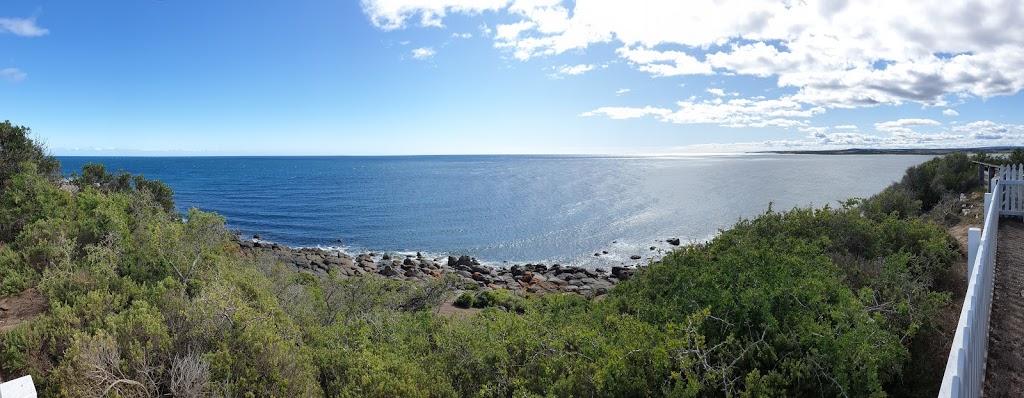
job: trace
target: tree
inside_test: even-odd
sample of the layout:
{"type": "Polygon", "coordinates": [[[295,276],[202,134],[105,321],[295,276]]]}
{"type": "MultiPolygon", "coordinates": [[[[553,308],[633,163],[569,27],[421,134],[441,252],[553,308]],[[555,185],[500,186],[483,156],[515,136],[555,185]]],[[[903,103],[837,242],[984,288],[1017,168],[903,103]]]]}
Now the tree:
{"type": "Polygon", "coordinates": [[[1024,164],[1024,148],[1018,146],[1009,156],[1009,164],[1024,164]]]}
{"type": "Polygon", "coordinates": [[[32,141],[29,137],[30,129],[23,126],[16,126],[5,120],[0,126],[0,193],[8,186],[13,175],[22,171],[26,163],[36,164],[36,172],[55,182],[60,176],[60,163],[53,157],[47,154],[43,146],[32,141]]]}

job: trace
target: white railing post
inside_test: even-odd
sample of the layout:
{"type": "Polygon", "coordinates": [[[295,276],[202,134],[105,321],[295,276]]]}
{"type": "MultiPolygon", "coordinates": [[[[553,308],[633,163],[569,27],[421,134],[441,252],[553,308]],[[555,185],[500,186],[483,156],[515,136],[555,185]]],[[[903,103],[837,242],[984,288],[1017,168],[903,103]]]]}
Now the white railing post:
{"type": "Polygon", "coordinates": [[[984,205],[983,214],[987,215],[987,211],[990,207],[992,204],[993,197],[993,193],[995,188],[993,186],[992,190],[984,195],[984,205]]]}
{"type": "Polygon", "coordinates": [[[979,248],[981,241],[981,228],[969,228],[968,233],[968,268],[967,275],[971,275],[976,262],[979,248]]]}

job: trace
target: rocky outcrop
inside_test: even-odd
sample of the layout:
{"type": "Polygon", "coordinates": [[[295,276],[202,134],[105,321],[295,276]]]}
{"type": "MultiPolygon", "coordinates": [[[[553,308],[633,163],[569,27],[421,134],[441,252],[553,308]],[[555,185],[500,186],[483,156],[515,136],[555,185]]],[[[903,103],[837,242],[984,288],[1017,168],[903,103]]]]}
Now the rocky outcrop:
{"type": "Polygon", "coordinates": [[[552,292],[568,292],[586,295],[601,295],[606,293],[618,282],[630,279],[636,271],[635,267],[617,266],[611,268],[611,274],[602,268],[590,269],[572,266],[537,264],[519,264],[498,268],[481,264],[476,258],[465,255],[431,259],[420,254],[403,256],[391,254],[362,253],[352,257],[340,251],[311,248],[294,249],[273,243],[258,241],[241,240],[236,242],[244,255],[271,255],[290,268],[300,272],[306,272],[316,275],[326,275],[332,271],[343,277],[355,277],[367,274],[375,274],[394,279],[412,281],[426,281],[452,275],[460,279],[466,286],[477,285],[479,289],[502,289],[537,294],[552,292]]]}

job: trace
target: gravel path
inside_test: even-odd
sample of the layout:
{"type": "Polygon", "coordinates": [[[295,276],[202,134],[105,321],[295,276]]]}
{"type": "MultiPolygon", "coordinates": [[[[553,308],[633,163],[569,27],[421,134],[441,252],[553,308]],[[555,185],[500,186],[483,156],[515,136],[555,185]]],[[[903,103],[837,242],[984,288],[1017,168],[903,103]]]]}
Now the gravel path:
{"type": "Polygon", "coordinates": [[[1024,392],[1024,225],[1018,217],[1000,219],[998,239],[993,305],[990,322],[988,357],[984,393],[984,397],[1020,397],[1024,392]]]}

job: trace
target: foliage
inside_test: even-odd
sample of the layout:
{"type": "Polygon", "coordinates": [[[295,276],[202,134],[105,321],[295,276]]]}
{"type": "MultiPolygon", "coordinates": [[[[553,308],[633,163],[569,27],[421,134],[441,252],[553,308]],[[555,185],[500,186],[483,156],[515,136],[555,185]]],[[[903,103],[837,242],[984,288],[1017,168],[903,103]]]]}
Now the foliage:
{"type": "Polygon", "coordinates": [[[933,374],[920,371],[921,351],[939,309],[949,304],[949,295],[935,287],[959,256],[957,244],[941,227],[917,216],[940,203],[943,194],[967,188],[962,159],[936,160],[911,170],[898,189],[840,207],[772,212],[739,223],[709,243],[681,248],[597,300],[573,294],[549,294],[526,299],[505,291],[466,291],[456,302],[484,309],[474,316],[448,318],[434,311],[459,284],[452,278],[419,285],[372,276],[347,277],[334,273],[321,277],[292,271],[268,256],[240,256],[220,216],[191,209],[185,218],[174,217],[170,189],[124,173],[110,174],[100,165],[90,165],[72,180],[78,192],[60,189],[50,176],[49,159],[20,155],[19,165],[3,164],[8,173],[0,200],[0,277],[0,293],[9,294],[34,285],[49,299],[49,310],[39,318],[0,335],[0,362],[4,374],[33,374],[44,396],[605,396],[882,396],[886,394],[935,394],[919,387],[937,385],[933,374]]]}
{"type": "Polygon", "coordinates": [[[57,160],[46,153],[45,147],[36,143],[29,137],[30,129],[26,127],[13,125],[8,121],[4,121],[0,126],[0,194],[5,190],[13,176],[23,171],[30,165],[35,168],[37,173],[52,181],[56,181],[60,171],[60,166],[57,160]]]}
{"type": "Polygon", "coordinates": [[[455,300],[454,305],[461,308],[468,308],[473,307],[475,298],[475,296],[472,292],[468,292],[468,291],[463,293],[455,300]]]}

